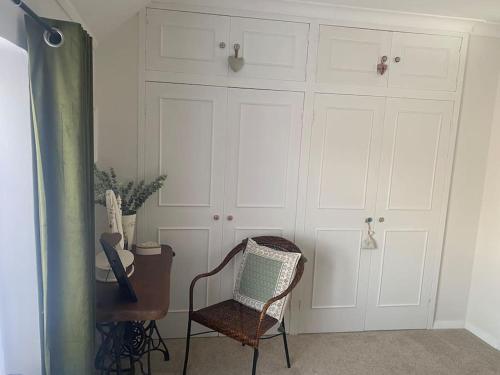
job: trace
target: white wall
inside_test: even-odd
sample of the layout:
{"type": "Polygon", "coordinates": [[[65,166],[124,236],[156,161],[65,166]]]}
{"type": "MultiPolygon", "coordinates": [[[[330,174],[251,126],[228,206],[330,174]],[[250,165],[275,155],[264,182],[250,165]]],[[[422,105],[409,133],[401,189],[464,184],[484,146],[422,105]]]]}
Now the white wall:
{"type": "Polygon", "coordinates": [[[500,350],[500,224],[500,47],[497,45],[489,51],[488,56],[495,60],[498,67],[497,74],[491,76],[492,85],[497,83],[497,90],[494,115],[492,119],[492,127],[485,184],[476,247],[476,252],[474,262],[467,314],[466,328],[480,337],[494,347],[500,350]]]}
{"type": "Polygon", "coordinates": [[[435,320],[435,328],[459,328],[464,326],[468,300],[468,293],[471,277],[482,196],[491,124],[495,101],[497,83],[495,78],[500,70],[500,39],[476,36],[472,36],[470,40],[461,114],[457,141],[444,249],[435,320]]]}
{"type": "MultiPolygon", "coordinates": [[[[138,96],[138,16],[134,16],[108,35],[99,39],[99,43],[94,54],[94,103],[96,110],[96,128],[95,141],[97,145],[97,163],[102,168],[114,167],[120,178],[134,180],[137,176],[138,146],[137,142],[138,96]]],[[[107,229],[106,210],[102,207],[96,207],[96,227],[95,231],[97,237],[107,229]]],[[[100,245],[96,243],[96,251],[100,251],[100,245]]]]}
{"type": "Polygon", "coordinates": [[[125,178],[136,178],[137,170],[137,155],[138,149],[137,140],[138,100],[138,16],[134,16],[119,27],[113,32],[100,40],[94,54],[94,65],[95,75],[94,79],[95,105],[97,116],[96,126],[98,151],[98,163],[104,167],[113,166],[119,175],[125,178]]]}

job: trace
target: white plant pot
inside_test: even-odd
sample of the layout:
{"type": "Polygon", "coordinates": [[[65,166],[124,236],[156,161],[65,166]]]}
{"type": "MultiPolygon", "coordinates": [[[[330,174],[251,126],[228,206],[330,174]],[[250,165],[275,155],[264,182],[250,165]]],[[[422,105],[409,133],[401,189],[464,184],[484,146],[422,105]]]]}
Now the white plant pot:
{"type": "Polygon", "coordinates": [[[136,214],[132,214],[134,215],[122,215],[122,224],[126,249],[131,250],[134,242],[135,229],[136,225],[136,214]]]}

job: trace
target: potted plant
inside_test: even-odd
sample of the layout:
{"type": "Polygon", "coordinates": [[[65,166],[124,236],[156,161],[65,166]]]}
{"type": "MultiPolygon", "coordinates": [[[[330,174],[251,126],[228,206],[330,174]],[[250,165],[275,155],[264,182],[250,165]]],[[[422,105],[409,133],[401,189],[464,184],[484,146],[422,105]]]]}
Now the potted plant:
{"type": "Polygon", "coordinates": [[[133,181],[122,183],[118,180],[117,176],[113,168],[109,168],[109,172],[99,169],[94,163],[94,193],[95,203],[106,207],[106,191],[111,190],[121,199],[122,219],[122,223],[125,240],[127,248],[133,244],[135,230],[137,210],[142,206],[151,195],[163,187],[167,175],[160,175],[152,181],[147,184],[144,179],[137,183],[133,181]]]}

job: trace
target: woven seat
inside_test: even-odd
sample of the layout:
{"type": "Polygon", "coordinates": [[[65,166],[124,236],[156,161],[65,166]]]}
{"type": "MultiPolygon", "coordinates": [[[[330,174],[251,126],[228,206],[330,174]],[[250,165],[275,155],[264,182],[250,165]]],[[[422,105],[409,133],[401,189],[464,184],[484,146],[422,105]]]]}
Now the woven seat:
{"type": "MultiPolygon", "coordinates": [[[[191,283],[189,294],[189,311],[185,357],[183,371],[183,375],[186,375],[190,344],[190,338],[197,334],[191,334],[191,322],[194,321],[215,331],[223,334],[253,348],[254,352],[252,371],[252,375],[256,375],[256,367],[259,354],[259,342],[267,331],[275,325],[280,323],[280,334],[272,336],[282,336],[284,345],[287,367],[291,366],[286,336],[286,331],[284,319],[280,322],[276,319],[266,314],[268,309],[271,304],[284,298],[292,291],[302,277],[306,260],[303,256],[299,259],[292,282],[282,293],[268,300],[264,305],[261,311],[257,311],[234,300],[227,300],[211,306],[195,311],[193,307],[193,292],[196,282],[202,278],[213,276],[218,273],[239,253],[244,251],[247,245],[247,238],[232,249],[220,265],[210,272],[196,276],[191,283]]],[[[257,244],[271,248],[278,251],[300,253],[300,249],[292,242],[284,238],[272,236],[260,236],[252,238],[257,244]]]]}
{"type": "MultiPolygon", "coordinates": [[[[257,327],[259,323],[260,316],[260,312],[250,308],[234,300],[229,300],[192,312],[191,319],[213,330],[223,334],[252,347],[258,347],[258,337],[256,337],[257,327]]],[[[264,319],[261,324],[261,334],[265,334],[268,330],[279,322],[275,318],[265,315],[264,319]]]]}

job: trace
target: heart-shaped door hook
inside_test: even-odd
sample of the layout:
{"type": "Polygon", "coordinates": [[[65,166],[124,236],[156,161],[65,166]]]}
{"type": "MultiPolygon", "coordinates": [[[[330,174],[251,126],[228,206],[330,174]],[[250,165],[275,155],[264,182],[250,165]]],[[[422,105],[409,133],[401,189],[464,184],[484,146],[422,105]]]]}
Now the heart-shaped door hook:
{"type": "Polygon", "coordinates": [[[244,64],[244,58],[242,57],[238,57],[240,46],[237,42],[233,47],[234,49],[234,56],[230,56],[228,57],[228,61],[229,65],[234,72],[238,72],[239,71],[243,68],[244,64]]]}

